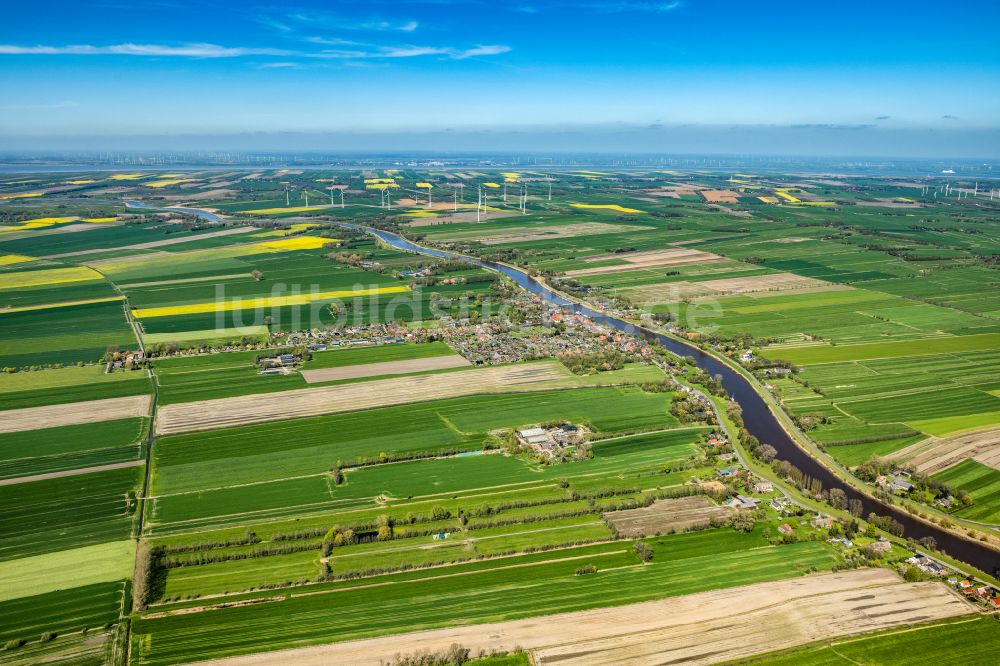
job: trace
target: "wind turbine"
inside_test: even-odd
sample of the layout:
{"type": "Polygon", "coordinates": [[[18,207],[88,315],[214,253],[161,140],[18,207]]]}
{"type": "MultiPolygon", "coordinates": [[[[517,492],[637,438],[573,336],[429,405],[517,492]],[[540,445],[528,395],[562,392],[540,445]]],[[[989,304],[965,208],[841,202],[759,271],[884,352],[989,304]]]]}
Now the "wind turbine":
{"type": "Polygon", "coordinates": [[[306,188],[303,188],[303,192],[305,201],[305,208],[309,208],[308,192],[306,188]]]}
{"type": "Polygon", "coordinates": [[[505,177],[503,185],[503,202],[506,203],[507,201],[507,180],[505,177]]]}
{"type": "Polygon", "coordinates": [[[527,196],[526,183],[522,183],[521,202],[521,206],[522,214],[526,214],[526,204],[527,196]]]}
{"type": "Polygon", "coordinates": [[[290,207],[290,193],[289,195],[290,190],[289,186],[286,184],[284,188],[285,189],[286,199],[286,207],[290,207]]]}
{"type": "Polygon", "coordinates": [[[480,183],[478,186],[477,209],[477,223],[481,221],[481,209],[483,198],[482,184],[480,183]]]}
{"type": "Polygon", "coordinates": [[[551,177],[548,182],[548,201],[551,201],[552,197],[552,182],[551,177]]]}
{"type": "Polygon", "coordinates": [[[328,186],[328,188],[330,196],[330,204],[331,208],[334,204],[334,200],[333,195],[334,188],[333,184],[332,184],[328,186]]]}

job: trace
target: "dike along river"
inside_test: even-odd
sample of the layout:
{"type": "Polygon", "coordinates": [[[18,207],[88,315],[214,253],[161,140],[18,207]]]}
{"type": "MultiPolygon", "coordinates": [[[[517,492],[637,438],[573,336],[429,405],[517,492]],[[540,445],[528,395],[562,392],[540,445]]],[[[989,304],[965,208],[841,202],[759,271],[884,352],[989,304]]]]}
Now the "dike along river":
{"type": "Polygon", "coordinates": [[[564,307],[623,332],[638,335],[657,342],[676,354],[694,357],[697,366],[713,375],[721,375],[724,389],[741,406],[745,428],[762,442],[774,446],[780,458],[789,462],[811,477],[821,480],[824,488],[841,487],[849,498],[862,500],[865,516],[872,512],[881,515],[891,515],[904,526],[904,537],[918,539],[929,536],[935,539],[940,550],[989,574],[996,575],[1000,566],[1000,554],[988,547],[962,538],[913,518],[904,510],[878,502],[847,485],[800,447],[785,430],[767,404],[745,377],[716,358],[685,342],[654,332],[571,301],[547,288],[522,271],[511,267],[458,254],[417,245],[394,233],[345,223],[336,224],[369,233],[398,249],[436,257],[462,261],[500,272],[525,289],[552,304],[564,307]]]}

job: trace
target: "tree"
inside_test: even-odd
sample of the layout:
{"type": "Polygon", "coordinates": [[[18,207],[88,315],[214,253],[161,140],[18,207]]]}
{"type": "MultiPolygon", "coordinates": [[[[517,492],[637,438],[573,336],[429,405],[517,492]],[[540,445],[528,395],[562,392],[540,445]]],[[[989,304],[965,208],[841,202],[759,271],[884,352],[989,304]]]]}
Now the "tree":
{"type": "Polygon", "coordinates": [[[863,502],[859,499],[850,499],[848,503],[848,510],[851,515],[855,517],[860,517],[863,512],[863,502]]]}
{"type": "Polygon", "coordinates": [[[771,462],[777,456],[777,450],[772,446],[768,444],[760,445],[756,450],[756,454],[758,458],[767,463],[771,462]]]}
{"type": "Polygon", "coordinates": [[[845,509],[848,505],[848,501],[846,493],[842,488],[831,488],[829,492],[829,502],[832,507],[839,509],[845,509]]]}
{"type": "Polygon", "coordinates": [[[645,542],[637,541],[634,546],[634,551],[637,557],[643,562],[649,562],[653,557],[653,551],[645,542]]]}
{"type": "Polygon", "coordinates": [[[258,282],[263,279],[263,273],[257,269],[253,269],[250,274],[253,279],[258,282]]]}
{"type": "Polygon", "coordinates": [[[749,533],[754,529],[755,523],[754,517],[750,512],[740,511],[734,517],[733,515],[732,524],[733,528],[740,532],[749,533]]]}
{"type": "Polygon", "coordinates": [[[910,566],[904,571],[903,576],[904,580],[908,582],[920,582],[923,578],[922,572],[915,566],[910,566]]]}

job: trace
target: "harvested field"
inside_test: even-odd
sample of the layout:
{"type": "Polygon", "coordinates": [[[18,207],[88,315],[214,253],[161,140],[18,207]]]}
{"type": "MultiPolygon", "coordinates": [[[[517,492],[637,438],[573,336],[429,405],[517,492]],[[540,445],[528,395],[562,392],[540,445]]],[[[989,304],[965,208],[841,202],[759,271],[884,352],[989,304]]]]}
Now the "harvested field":
{"type": "Polygon", "coordinates": [[[269,394],[266,400],[257,395],[253,395],[168,405],[160,409],[157,421],[157,433],[170,434],[351,411],[474,394],[551,388],[561,380],[567,380],[567,372],[554,362],[536,362],[472,370],[458,374],[441,374],[379,380],[358,384],[294,390],[269,394]]]}
{"type": "Polygon", "coordinates": [[[436,357],[363,364],[349,366],[308,370],[303,370],[301,374],[307,383],[315,383],[387,375],[395,375],[453,368],[471,365],[464,357],[457,355],[447,355],[436,357]]]}
{"type": "Polygon", "coordinates": [[[534,241],[576,237],[580,236],[650,230],[653,227],[597,222],[591,222],[547,227],[512,227],[501,232],[495,232],[484,237],[478,231],[466,231],[448,235],[436,236],[434,240],[478,240],[487,245],[528,242],[534,241]]]}
{"type": "Polygon", "coordinates": [[[532,652],[538,665],[557,664],[565,666],[596,666],[615,664],[712,664],[819,640],[968,614],[972,609],[939,583],[903,583],[895,573],[882,569],[864,569],[712,591],[656,601],[512,621],[407,634],[200,662],[217,666],[253,666],[261,664],[295,663],[301,666],[316,666],[339,663],[361,666],[379,666],[397,654],[441,650],[456,642],[474,651],[520,647],[532,652]]]}
{"type": "Polygon", "coordinates": [[[732,515],[732,510],[715,504],[703,495],[675,499],[659,500],[647,507],[605,513],[604,518],[623,536],[630,538],[648,536],[682,530],[696,525],[708,523],[713,517],[726,517],[732,515]]]}
{"type": "Polygon", "coordinates": [[[685,299],[692,299],[712,295],[718,295],[718,293],[704,286],[704,283],[700,283],[684,281],[658,283],[622,289],[623,294],[640,306],[678,302],[685,299]]]}
{"type": "Polygon", "coordinates": [[[889,455],[886,459],[904,461],[920,473],[930,475],[951,467],[967,459],[973,459],[1000,472],[1000,428],[974,432],[942,439],[933,437],[911,445],[889,455]]]}
{"type": "Polygon", "coordinates": [[[584,261],[589,263],[616,259],[628,262],[624,265],[618,265],[577,269],[565,272],[567,276],[607,274],[643,269],[685,265],[719,261],[724,259],[716,254],[684,248],[673,248],[665,250],[657,250],[624,254],[603,254],[585,258],[584,261]]]}
{"type": "Polygon", "coordinates": [[[697,281],[681,281],[649,284],[622,290],[626,296],[641,305],[676,302],[685,299],[695,299],[705,297],[716,297],[735,294],[751,294],[756,293],[774,295],[783,294],[788,291],[795,290],[804,292],[829,289],[836,286],[822,280],[788,273],[777,273],[750,277],[697,281]]]}
{"type": "Polygon", "coordinates": [[[7,410],[0,412],[0,433],[20,432],[37,429],[147,416],[149,412],[150,402],[150,395],[132,396],[54,405],[7,410]]]}
{"type": "Polygon", "coordinates": [[[720,293],[733,294],[740,294],[752,292],[787,290],[811,288],[829,285],[825,281],[797,275],[792,273],[776,273],[750,277],[725,279],[691,283],[720,293]]]}
{"type": "Polygon", "coordinates": [[[709,203],[738,203],[738,198],[735,192],[728,190],[703,190],[698,193],[709,203]]]}

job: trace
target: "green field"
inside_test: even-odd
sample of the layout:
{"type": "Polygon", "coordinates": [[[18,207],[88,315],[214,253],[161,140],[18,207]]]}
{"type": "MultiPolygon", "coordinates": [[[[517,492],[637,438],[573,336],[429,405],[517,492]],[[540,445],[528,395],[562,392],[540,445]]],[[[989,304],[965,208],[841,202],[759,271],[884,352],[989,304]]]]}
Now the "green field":
{"type": "MultiPolygon", "coordinates": [[[[488,622],[603,606],[612,598],[622,604],[798,575],[810,567],[827,568],[834,560],[828,549],[818,543],[804,543],[787,546],[726,553],[719,549],[712,555],[659,562],[643,567],[627,566],[627,561],[614,563],[594,576],[573,576],[579,561],[537,564],[439,580],[433,578],[377,588],[379,604],[371,604],[372,589],[337,592],[332,605],[325,594],[289,597],[283,602],[136,622],[133,649],[138,650],[139,664],[161,664],[329,642],[330,632],[335,631],[338,640],[348,640],[396,632],[427,629],[455,623],[488,622]],[[387,615],[381,610],[390,603],[397,611],[387,615]],[[155,651],[145,649],[147,633],[155,651]],[[703,573],[695,578],[689,575],[695,568],[703,573]]],[[[599,568],[607,563],[594,559],[599,568]]]]}
{"type": "Polygon", "coordinates": [[[800,648],[767,654],[752,659],[727,662],[728,666],[766,664],[770,666],[840,666],[845,665],[882,666],[895,666],[951,664],[980,665],[995,663],[995,657],[1000,645],[1000,627],[992,617],[979,616],[972,618],[925,624],[910,628],[890,630],[853,638],[842,638],[832,642],[819,642],[800,648]]]}
{"type": "Polygon", "coordinates": [[[973,460],[967,460],[934,475],[934,478],[970,495],[975,501],[974,505],[958,510],[957,515],[976,521],[991,524],[1000,524],[1000,472],[973,460]]]}

